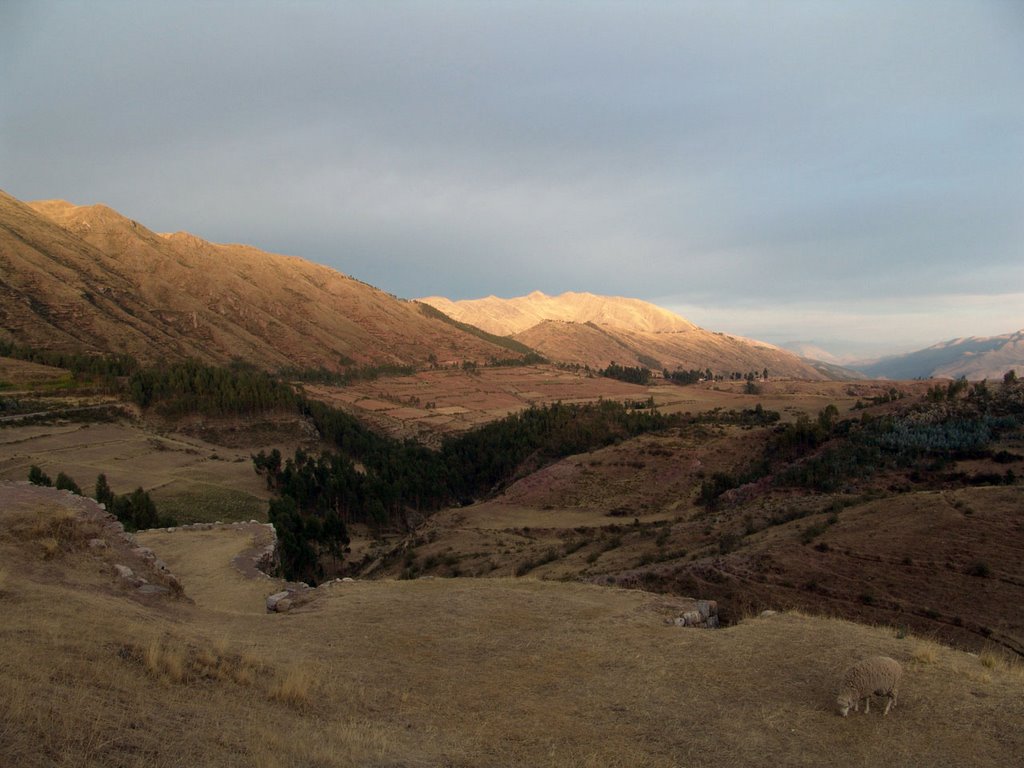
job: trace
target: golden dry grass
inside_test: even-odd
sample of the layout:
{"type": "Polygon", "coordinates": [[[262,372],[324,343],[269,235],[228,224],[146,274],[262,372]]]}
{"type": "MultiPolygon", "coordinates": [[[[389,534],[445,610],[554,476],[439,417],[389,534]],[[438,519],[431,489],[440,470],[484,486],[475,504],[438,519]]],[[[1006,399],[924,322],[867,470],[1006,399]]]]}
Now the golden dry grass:
{"type": "Polygon", "coordinates": [[[201,607],[211,611],[262,615],[265,611],[265,598],[275,590],[276,580],[247,578],[232,565],[232,558],[252,544],[253,534],[244,527],[221,527],[208,530],[175,531],[169,533],[161,529],[153,529],[136,533],[135,537],[139,544],[158,552],[171,571],[187,585],[188,595],[201,607]]]}
{"type": "MultiPolygon", "coordinates": [[[[841,621],[785,613],[716,631],[684,630],[666,625],[664,600],[648,593],[524,579],[386,581],[333,584],[315,601],[288,614],[236,613],[172,601],[144,604],[115,588],[86,548],[44,562],[9,534],[0,541],[0,556],[9,572],[0,599],[5,621],[0,626],[0,753],[10,765],[171,766],[533,766],[824,765],[841,753],[850,764],[1005,766],[1024,751],[1024,679],[1009,668],[934,644],[928,664],[914,661],[923,640],[841,621]],[[837,676],[851,660],[878,653],[894,656],[907,668],[899,705],[892,714],[840,718],[831,710],[837,676]]],[[[208,588],[198,567],[184,587],[208,588]]],[[[198,558],[207,539],[186,533],[198,558]]]]}
{"type": "Polygon", "coordinates": [[[334,270],[298,258],[270,254],[249,246],[212,244],[185,233],[162,236],[102,205],[76,207],[62,201],[41,201],[26,205],[0,191],[0,248],[5,258],[5,282],[19,286],[32,301],[6,302],[5,332],[31,346],[51,348],[56,344],[52,324],[56,314],[92,331],[92,343],[106,343],[106,351],[126,352],[146,362],[191,357],[230,363],[243,349],[248,360],[269,371],[285,365],[335,368],[342,353],[352,353],[360,364],[391,363],[398,360],[425,364],[431,354],[444,363],[504,356],[506,350],[424,314],[419,305],[403,301],[334,270]],[[119,295],[119,301],[100,310],[87,299],[94,290],[108,290],[119,295]],[[252,318],[282,315],[287,318],[280,326],[253,324],[252,318]]]}
{"type": "Polygon", "coordinates": [[[301,708],[313,704],[316,678],[311,670],[301,665],[294,665],[283,671],[269,690],[269,695],[271,699],[301,708]]]}
{"type": "Polygon", "coordinates": [[[174,435],[160,435],[142,425],[99,423],[95,424],[60,424],[36,426],[8,426],[0,431],[0,480],[26,480],[31,465],[37,464],[52,477],[63,471],[76,480],[86,494],[92,493],[97,475],[104,473],[116,493],[127,493],[140,486],[150,490],[160,512],[176,516],[180,523],[197,521],[265,519],[267,491],[263,482],[253,471],[249,450],[215,446],[193,437],[174,435]]]}
{"type": "Polygon", "coordinates": [[[921,664],[932,664],[936,662],[938,655],[938,647],[936,643],[921,641],[917,641],[911,655],[913,660],[921,664]]]}

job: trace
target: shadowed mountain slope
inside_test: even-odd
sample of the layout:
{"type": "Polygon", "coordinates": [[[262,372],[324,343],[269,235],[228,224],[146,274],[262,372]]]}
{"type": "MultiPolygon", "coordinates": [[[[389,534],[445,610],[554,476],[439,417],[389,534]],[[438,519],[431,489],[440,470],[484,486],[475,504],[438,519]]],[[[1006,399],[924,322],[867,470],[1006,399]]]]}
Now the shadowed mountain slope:
{"type": "Polygon", "coordinates": [[[431,355],[441,362],[508,357],[508,350],[422,311],[418,304],[402,300],[331,269],[298,258],[270,254],[245,245],[216,245],[188,233],[158,234],[102,205],[79,207],[60,200],[25,204],[0,191],[0,321],[8,339],[40,348],[129,353],[148,361],[190,356],[215,363],[239,358],[263,367],[322,366],[336,370],[342,362],[368,365],[425,363],[431,355]]]}
{"type": "Polygon", "coordinates": [[[1012,368],[1024,375],[1024,329],[1016,332],[992,337],[973,337],[953,339],[907,354],[884,358],[876,362],[858,366],[859,370],[870,376],[895,379],[930,378],[958,378],[962,376],[970,380],[1000,378],[1012,368]]]}

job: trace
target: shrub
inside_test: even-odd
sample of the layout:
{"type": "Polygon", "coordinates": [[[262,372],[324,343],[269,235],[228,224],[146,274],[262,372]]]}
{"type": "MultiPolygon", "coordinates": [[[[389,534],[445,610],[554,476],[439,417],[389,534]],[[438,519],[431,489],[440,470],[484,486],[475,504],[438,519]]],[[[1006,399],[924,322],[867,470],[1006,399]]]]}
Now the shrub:
{"type": "Polygon", "coordinates": [[[56,478],[55,487],[58,489],[68,490],[77,495],[82,495],[81,489],[75,481],[69,476],[63,472],[60,472],[56,478]]]}
{"type": "Polygon", "coordinates": [[[968,568],[967,573],[972,576],[983,578],[987,578],[992,574],[989,565],[984,561],[977,561],[968,568]]]}
{"type": "Polygon", "coordinates": [[[29,482],[36,485],[48,487],[52,486],[52,481],[48,475],[42,471],[40,467],[36,465],[31,465],[28,475],[29,482]]]}
{"type": "Polygon", "coordinates": [[[302,709],[312,701],[312,693],[315,682],[315,677],[309,670],[298,667],[290,667],[269,690],[269,695],[271,699],[302,709]]]}
{"type": "Polygon", "coordinates": [[[723,533],[718,540],[718,549],[720,554],[727,554],[735,550],[740,545],[740,537],[734,533],[723,533]]]}
{"type": "Polygon", "coordinates": [[[804,544],[808,544],[827,530],[828,524],[827,522],[820,522],[809,526],[801,532],[801,542],[804,544]]]}

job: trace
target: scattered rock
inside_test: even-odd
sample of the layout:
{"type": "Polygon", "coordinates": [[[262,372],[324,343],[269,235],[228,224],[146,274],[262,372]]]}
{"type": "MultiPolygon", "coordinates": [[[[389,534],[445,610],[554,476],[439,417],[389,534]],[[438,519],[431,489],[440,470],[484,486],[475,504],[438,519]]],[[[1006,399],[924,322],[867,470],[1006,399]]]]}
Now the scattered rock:
{"type": "Polygon", "coordinates": [[[172,590],[167,587],[159,585],[147,583],[144,583],[137,588],[137,592],[140,594],[150,595],[163,594],[169,594],[172,590]]]}
{"type": "Polygon", "coordinates": [[[119,578],[126,580],[133,580],[135,577],[134,573],[131,568],[120,564],[115,564],[114,567],[115,571],[119,578]]]}
{"type": "Polygon", "coordinates": [[[100,550],[108,548],[108,544],[104,539],[98,538],[93,538],[88,540],[88,547],[91,549],[100,550]]]}
{"type": "Polygon", "coordinates": [[[283,610],[287,610],[291,608],[290,593],[286,590],[270,595],[266,600],[266,607],[268,612],[274,612],[279,611],[278,605],[283,601],[288,601],[288,606],[283,610]]]}
{"type": "Polygon", "coordinates": [[[694,600],[691,609],[683,612],[673,619],[666,622],[680,627],[689,627],[711,629],[719,627],[719,622],[717,602],[712,600],[694,600]]]}

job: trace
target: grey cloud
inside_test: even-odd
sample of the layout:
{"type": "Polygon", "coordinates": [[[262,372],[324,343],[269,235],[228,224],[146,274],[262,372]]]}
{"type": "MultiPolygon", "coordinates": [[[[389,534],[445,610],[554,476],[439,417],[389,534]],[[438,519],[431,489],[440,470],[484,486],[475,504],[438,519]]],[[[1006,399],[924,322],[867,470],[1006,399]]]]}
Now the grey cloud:
{"type": "Polygon", "coordinates": [[[158,229],[189,229],[213,240],[242,241],[319,260],[405,297],[441,292],[454,298],[570,289],[640,296],[686,295],[691,302],[737,308],[769,297],[783,311],[810,296],[836,298],[855,290],[875,297],[997,292],[1021,279],[1024,196],[1024,14],[1015,2],[922,2],[904,3],[423,3],[5,3],[16,22],[0,26],[0,49],[10,78],[0,85],[0,185],[22,198],[63,196],[81,204],[101,200],[158,229]]]}

